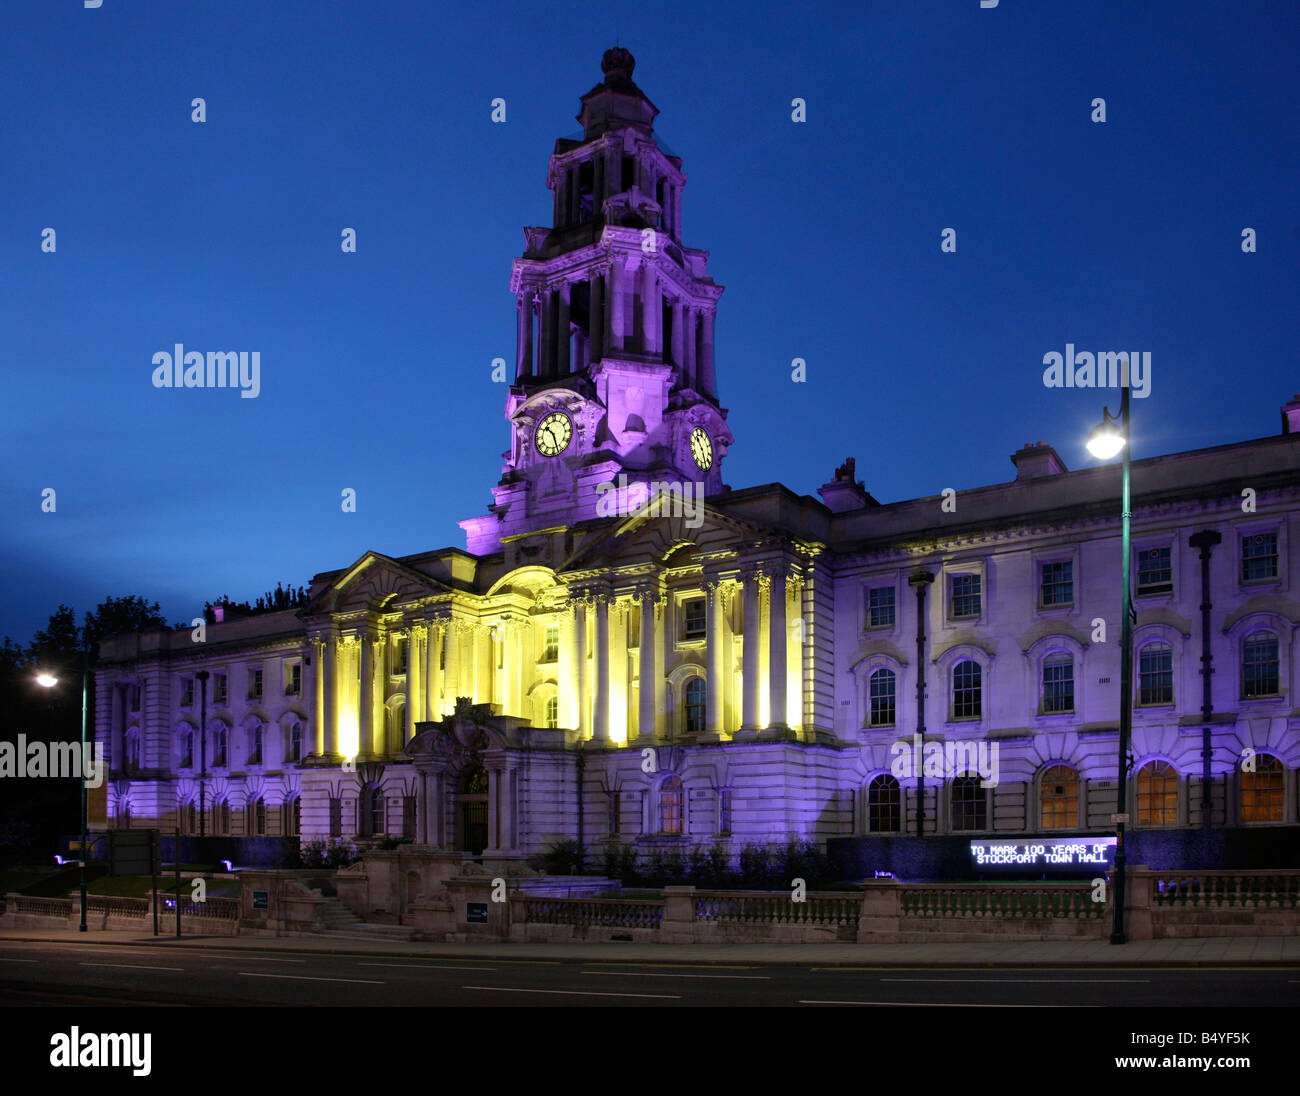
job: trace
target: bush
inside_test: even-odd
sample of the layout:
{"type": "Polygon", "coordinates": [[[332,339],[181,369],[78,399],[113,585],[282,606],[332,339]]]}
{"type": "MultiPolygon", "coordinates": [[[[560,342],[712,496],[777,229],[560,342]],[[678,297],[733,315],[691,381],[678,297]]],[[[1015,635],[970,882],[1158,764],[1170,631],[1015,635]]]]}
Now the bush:
{"type": "Polygon", "coordinates": [[[616,879],[624,886],[636,886],[641,878],[638,868],[638,858],[637,849],[630,845],[606,845],[603,851],[602,860],[602,873],[606,878],[616,879]]]}
{"type": "Polygon", "coordinates": [[[549,875],[567,875],[582,874],[585,851],[574,839],[562,839],[553,843],[542,856],[542,869],[549,875]]]}
{"type": "Polygon", "coordinates": [[[413,843],[412,839],[408,837],[385,837],[378,847],[379,851],[393,851],[400,847],[400,846],[413,843]]]}
{"type": "Polygon", "coordinates": [[[313,839],[302,844],[296,852],[290,852],[285,859],[285,867],[305,869],[314,869],[323,868],[336,869],[348,866],[360,860],[361,856],[356,846],[340,838],[335,838],[328,841],[321,839],[313,839]]]}

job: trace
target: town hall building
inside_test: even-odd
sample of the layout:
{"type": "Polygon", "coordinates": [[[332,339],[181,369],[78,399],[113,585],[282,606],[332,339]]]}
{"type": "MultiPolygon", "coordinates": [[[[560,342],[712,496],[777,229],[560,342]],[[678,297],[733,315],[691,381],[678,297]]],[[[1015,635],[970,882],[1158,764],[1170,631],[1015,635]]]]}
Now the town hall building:
{"type": "Polygon", "coordinates": [[[862,486],[851,458],[811,497],[777,484],[731,489],[722,468],[734,441],[725,406],[726,353],[715,353],[715,317],[723,292],[683,233],[684,163],[655,138],[656,107],[634,81],[631,53],[612,48],[602,58],[603,79],[581,98],[581,137],[557,140],[546,177],[555,200],[551,226],[529,228],[511,272],[518,349],[504,413],[510,444],[486,514],[461,521],[467,544],[394,559],[377,551],[314,577],[302,606],[249,615],[219,607],[201,645],[183,628],[116,637],[100,644],[95,733],[110,762],[110,824],[235,836],[410,840],[505,860],[528,857],[567,837],[589,848],[857,838],[867,871],[873,841],[1111,833],[1116,811],[1128,811],[1133,831],[1259,830],[1300,825],[1300,712],[1294,694],[1300,609],[1300,397],[1286,404],[1275,436],[1133,462],[1133,724],[1128,804],[1116,802],[1120,664],[1120,477],[1116,465],[1070,472],[1050,445],[1030,442],[1013,454],[1011,481],[958,493],[955,509],[938,496],[881,504],[862,486]],[[944,761],[936,771],[914,763],[935,742],[944,761]]]}

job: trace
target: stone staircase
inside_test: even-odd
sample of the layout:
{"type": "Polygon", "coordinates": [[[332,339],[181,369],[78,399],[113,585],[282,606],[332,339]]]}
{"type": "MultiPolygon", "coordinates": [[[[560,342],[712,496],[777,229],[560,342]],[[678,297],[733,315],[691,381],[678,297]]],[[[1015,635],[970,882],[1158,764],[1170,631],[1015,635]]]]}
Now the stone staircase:
{"type": "Polygon", "coordinates": [[[324,924],[323,934],[331,937],[373,940],[408,941],[414,932],[413,927],[405,926],[367,923],[337,898],[326,898],[322,911],[324,924]]]}

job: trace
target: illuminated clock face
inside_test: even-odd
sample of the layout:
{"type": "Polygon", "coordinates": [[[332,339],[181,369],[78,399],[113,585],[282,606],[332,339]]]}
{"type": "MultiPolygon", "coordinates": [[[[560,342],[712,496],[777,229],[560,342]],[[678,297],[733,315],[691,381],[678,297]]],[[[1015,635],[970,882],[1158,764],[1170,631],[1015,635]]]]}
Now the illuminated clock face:
{"type": "Polygon", "coordinates": [[[710,469],[713,461],[713,450],[711,441],[706,431],[702,428],[697,427],[692,432],[690,439],[691,454],[697,465],[701,470],[706,471],[710,469]]]}
{"type": "Polygon", "coordinates": [[[566,449],[571,439],[573,430],[571,421],[564,413],[554,412],[544,417],[536,428],[534,436],[535,447],[543,456],[552,457],[559,455],[566,449]]]}

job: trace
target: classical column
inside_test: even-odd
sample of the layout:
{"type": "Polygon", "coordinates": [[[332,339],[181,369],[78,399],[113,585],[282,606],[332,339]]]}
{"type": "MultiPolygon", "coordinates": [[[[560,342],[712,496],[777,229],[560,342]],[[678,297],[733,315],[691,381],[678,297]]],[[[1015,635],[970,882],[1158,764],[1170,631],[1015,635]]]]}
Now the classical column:
{"type": "Polygon", "coordinates": [[[326,646],[323,639],[318,636],[311,639],[313,668],[312,683],[312,725],[311,746],[309,753],[320,756],[325,752],[324,735],[326,719],[324,683],[326,672],[324,657],[326,646]]]}
{"type": "Polygon", "coordinates": [[[702,741],[720,741],[724,727],[725,701],[723,680],[722,587],[718,579],[709,579],[704,582],[706,602],[706,733],[702,741]]]}
{"type": "Polygon", "coordinates": [[[787,650],[786,603],[786,569],[783,564],[779,564],[769,570],[770,595],[769,618],[769,731],[777,732],[783,736],[788,729],[786,695],[787,650]]]}
{"type": "Polygon", "coordinates": [[[592,740],[599,743],[607,743],[609,739],[609,597],[602,595],[596,599],[595,648],[595,678],[593,694],[592,740]]]}
{"type": "Polygon", "coordinates": [[[413,624],[408,631],[407,648],[406,699],[405,711],[406,715],[406,741],[410,741],[416,734],[416,724],[421,721],[423,708],[422,679],[421,634],[413,624]]]}
{"type": "Polygon", "coordinates": [[[640,657],[639,672],[639,712],[637,738],[646,741],[653,739],[655,733],[656,713],[656,683],[659,673],[656,659],[655,626],[656,604],[660,596],[657,590],[646,590],[641,591],[640,657]]]}
{"type": "Polygon", "coordinates": [[[447,624],[444,640],[446,650],[442,705],[444,714],[454,713],[457,697],[462,695],[460,675],[460,637],[459,623],[449,620],[447,624]]]}
{"type": "Polygon", "coordinates": [[[532,371],[533,339],[533,308],[531,288],[526,288],[517,295],[517,380],[530,377],[532,371]]]}
{"type": "Polygon", "coordinates": [[[701,316],[701,337],[699,371],[699,388],[704,395],[713,396],[714,392],[714,331],[715,311],[711,308],[705,310],[701,316]]]}
{"type": "Polygon", "coordinates": [[[371,753],[373,738],[373,720],[374,686],[372,641],[367,633],[362,632],[357,636],[360,647],[360,696],[358,704],[358,735],[357,756],[363,760],[368,759],[371,753]]]}
{"type": "Polygon", "coordinates": [[[674,299],[671,304],[672,314],[671,329],[671,362],[682,371],[684,367],[684,345],[683,332],[685,320],[684,315],[685,311],[683,303],[680,299],[674,299]]]}
{"type": "Polygon", "coordinates": [[[324,702],[322,752],[325,757],[332,758],[338,755],[337,729],[338,725],[338,639],[332,635],[324,638],[322,645],[323,650],[322,673],[324,692],[324,702]]]}
{"type": "Polygon", "coordinates": [[[480,704],[490,704],[494,702],[494,688],[495,664],[491,629],[479,623],[474,629],[472,639],[473,665],[473,688],[474,702],[480,704]]]}
{"type": "Polygon", "coordinates": [[[742,726],[736,737],[755,735],[759,729],[759,697],[760,651],[759,588],[757,571],[750,567],[743,573],[743,651],[742,660],[743,693],[742,726]]]}
{"type": "Polygon", "coordinates": [[[653,354],[662,351],[660,328],[662,318],[662,307],[657,272],[653,264],[643,259],[640,269],[642,313],[641,349],[644,354],[653,354]]]}
{"type": "Polygon", "coordinates": [[[442,713],[440,658],[442,639],[442,627],[428,622],[424,627],[426,639],[426,657],[425,661],[426,685],[424,692],[424,720],[429,721],[440,720],[442,713]]]}
{"type": "Polygon", "coordinates": [[[112,687],[111,699],[112,713],[110,735],[110,768],[119,771],[125,769],[124,739],[125,723],[125,686],[116,682],[112,687]]]}
{"type": "Polygon", "coordinates": [[[576,635],[575,652],[577,664],[577,726],[579,741],[585,740],[589,731],[588,704],[588,695],[590,680],[587,653],[587,603],[584,596],[575,602],[575,623],[576,635]]]}
{"type": "Polygon", "coordinates": [[[605,194],[605,158],[602,150],[598,148],[592,158],[593,166],[593,218],[599,218],[602,213],[602,207],[605,194]]]}
{"type": "Polygon", "coordinates": [[[373,731],[371,748],[374,758],[385,758],[388,752],[385,686],[387,675],[385,652],[388,640],[386,633],[371,639],[373,649],[371,663],[372,681],[372,710],[371,714],[373,731]]]}
{"type": "Polygon", "coordinates": [[[602,358],[604,351],[604,329],[605,325],[604,308],[604,275],[596,271],[589,281],[589,363],[593,364],[602,358]]]}
{"type": "Polygon", "coordinates": [[[565,605],[558,621],[559,643],[557,666],[557,726],[564,728],[576,728],[578,724],[577,708],[578,686],[578,666],[575,649],[575,627],[573,606],[565,605]]]}
{"type": "Polygon", "coordinates": [[[564,281],[556,294],[558,312],[556,330],[556,364],[555,375],[562,377],[568,374],[571,369],[570,301],[571,289],[570,282],[564,281]]]}

